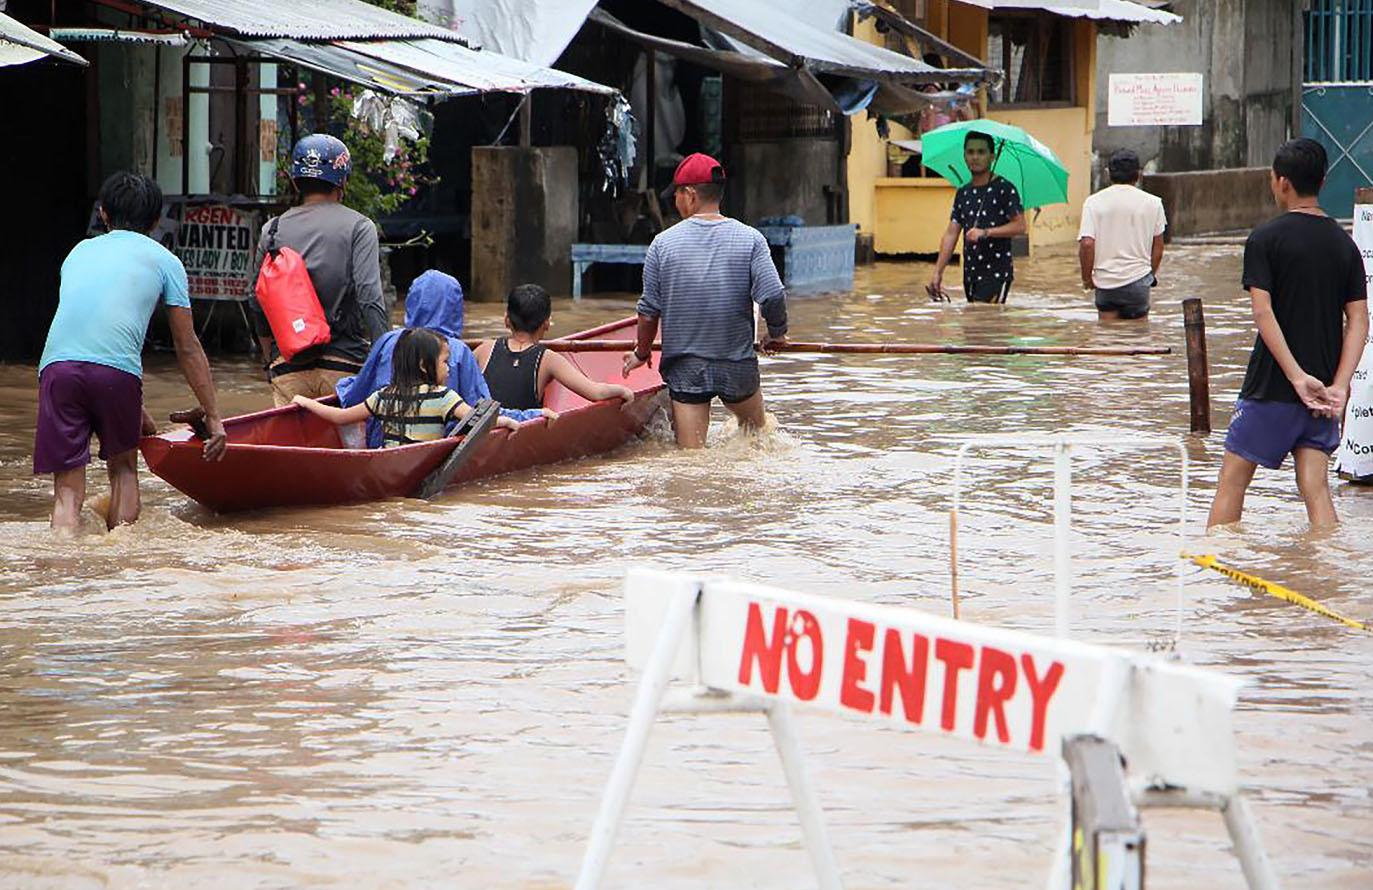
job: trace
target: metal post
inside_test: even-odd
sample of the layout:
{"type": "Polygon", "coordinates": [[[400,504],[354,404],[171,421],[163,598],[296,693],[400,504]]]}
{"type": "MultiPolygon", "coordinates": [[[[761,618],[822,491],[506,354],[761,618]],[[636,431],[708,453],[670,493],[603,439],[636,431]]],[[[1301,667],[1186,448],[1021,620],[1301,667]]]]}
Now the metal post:
{"type": "Polygon", "coordinates": [[[1279,886],[1276,875],[1269,860],[1246,802],[1238,793],[1227,798],[1221,809],[1224,820],[1247,883],[1250,890],[1278,890],[1279,886]]]}
{"type": "MultiPolygon", "coordinates": [[[[1096,692],[1092,711],[1087,721],[1087,733],[1106,738],[1111,738],[1114,723],[1122,703],[1129,693],[1130,673],[1126,659],[1116,657],[1106,662],[1096,692]]],[[[1070,886],[1073,839],[1072,801],[1070,796],[1062,830],[1055,844],[1050,874],[1046,884],[1047,890],[1063,890],[1070,886]]],[[[1060,793],[1071,790],[1068,763],[1061,757],[1056,764],[1060,793]]]]}
{"type": "Polygon", "coordinates": [[[692,590],[676,594],[668,607],[655,648],[641,678],[624,740],[601,803],[585,857],[574,890],[597,890],[601,885],[625,807],[644,754],[650,732],[672,672],[672,667],[682,639],[691,623],[695,606],[700,594],[700,585],[692,590]]]}
{"type": "Polygon", "coordinates": [[[1054,518],[1055,540],[1055,632],[1057,637],[1064,638],[1068,636],[1070,621],[1069,611],[1072,582],[1071,547],[1071,443],[1063,440],[1054,444],[1054,518]]]}
{"type": "Polygon", "coordinates": [[[768,711],[768,720],[795,808],[800,821],[807,850],[811,858],[821,890],[841,890],[842,885],[837,864],[828,836],[819,802],[810,781],[788,705],[780,701],[773,704],[768,711]]]}
{"type": "Polygon", "coordinates": [[[1131,801],[1122,766],[1121,752],[1113,742],[1094,734],[1078,734],[1062,739],[1062,755],[1072,774],[1072,874],[1074,887],[1093,887],[1099,890],[1140,890],[1144,887],[1145,837],[1138,811],[1131,801]]]}
{"type": "Polygon", "coordinates": [[[1208,362],[1202,301],[1198,298],[1188,298],[1183,301],[1183,308],[1188,370],[1190,414],[1190,428],[1191,432],[1211,433],[1208,362]]]}
{"type": "Polygon", "coordinates": [[[520,148],[529,148],[532,144],[532,104],[533,94],[532,90],[524,96],[519,108],[520,131],[519,144],[520,148]]]}

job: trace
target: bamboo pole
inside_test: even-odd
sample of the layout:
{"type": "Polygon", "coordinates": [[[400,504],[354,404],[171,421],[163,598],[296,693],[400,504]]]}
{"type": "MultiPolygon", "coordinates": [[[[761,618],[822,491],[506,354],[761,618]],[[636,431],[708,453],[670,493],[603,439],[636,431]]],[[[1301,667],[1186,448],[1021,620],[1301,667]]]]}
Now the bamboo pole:
{"type": "MultiPolygon", "coordinates": [[[[905,343],[831,343],[800,341],[789,341],[774,347],[769,351],[780,353],[871,354],[906,355],[933,354],[1090,356],[1133,356],[1170,354],[1172,350],[1167,346],[1114,346],[1092,347],[945,344],[905,343]]],[[[543,341],[543,345],[555,351],[566,352],[622,352],[632,350],[636,344],[631,340],[555,340],[543,341]]],[[[475,348],[478,341],[473,341],[470,345],[475,348]]]]}

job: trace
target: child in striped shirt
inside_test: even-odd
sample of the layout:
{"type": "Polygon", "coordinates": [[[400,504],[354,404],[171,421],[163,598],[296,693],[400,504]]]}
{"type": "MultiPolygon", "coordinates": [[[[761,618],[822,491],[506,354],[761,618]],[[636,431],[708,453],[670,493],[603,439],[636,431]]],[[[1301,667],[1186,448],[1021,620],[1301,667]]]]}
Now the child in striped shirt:
{"type": "MultiPolygon", "coordinates": [[[[443,439],[448,424],[462,420],[472,409],[457,393],[447,387],[449,348],[445,339],[422,327],[403,331],[397,340],[392,360],[392,382],[357,405],[345,409],[323,405],[313,399],[300,395],[293,398],[295,404],[336,425],[355,423],[373,415],[382,424],[385,448],[443,439]]],[[[496,425],[515,430],[519,425],[512,418],[501,416],[496,425]]]]}

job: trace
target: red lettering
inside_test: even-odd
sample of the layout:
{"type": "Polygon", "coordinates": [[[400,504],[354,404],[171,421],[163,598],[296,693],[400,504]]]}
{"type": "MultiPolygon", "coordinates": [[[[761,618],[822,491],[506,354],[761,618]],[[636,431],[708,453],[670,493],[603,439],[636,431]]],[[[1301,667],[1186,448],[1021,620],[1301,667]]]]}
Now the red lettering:
{"type": "Polygon", "coordinates": [[[770,643],[765,637],[762,613],[758,603],[750,603],[739,670],[739,682],[747,687],[752,682],[752,664],[756,661],[764,690],[773,694],[777,692],[779,685],[782,652],[786,635],[787,610],[777,606],[773,621],[773,629],[770,643]]]}
{"type": "Polygon", "coordinates": [[[818,693],[822,676],[823,662],[823,639],[819,625],[813,614],[805,610],[798,610],[793,617],[793,631],[787,642],[788,677],[793,694],[801,701],[813,700],[818,693]],[[800,668],[797,655],[797,649],[802,637],[808,638],[810,643],[811,659],[809,672],[803,672],[800,668]]]}
{"type": "Polygon", "coordinates": [[[919,724],[922,720],[929,646],[928,637],[914,633],[911,659],[908,669],[904,656],[900,632],[895,629],[888,629],[885,634],[883,653],[883,665],[880,692],[880,709],[885,714],[891,714],[894,688],[900,687],[904,715],[908,722],[919,724]]]}
{"type": "Polygon", "coordinates": [[[1038,676],[1033,657],[1027,653],[1021,656],[1021,666],[1032,696],[1032,724],[1029,748],[1034,751],[1042,750],[1043,746],[1046,716],[1049,702],[1056,690],[1064,672],[1062,662],[1054,661],[1049,668],[1042,680],[1038,676]]]}
{"type": "Polygon", "coordinates": [[[1016,688],[1016,661],[1012,655],[989,646],[983,646],[980,655],[978,689],[973,733],[979,739],[983,739],[986,733],[989,714],[995,715],[998,740],[1004,744],[1009,742],[1009,728],[1004,712],[1005,702],[1011,698],[1016,688]]]}
{"type": "Polygon", "coordinates": [[[935,657],[945,663],[943,698],[941,716],[941,727],[946,731],[952,731],[955,725],[956,717],[958,672],[972,666],[974,662],[974,648],[969,644],[940,638],[935,643],[935,657]]]}
{"type": "Polygon", "coordinates": [[[867,663],[858,653],[872,651],[875,630],[872,623],[851,618],[848,622],[848,630],[845,647],[844,666],[840,694],[840,703],[846,707],[866,713],[871,713],[874,702],[874,694],[862,686],[866,676],[867,663]]]}

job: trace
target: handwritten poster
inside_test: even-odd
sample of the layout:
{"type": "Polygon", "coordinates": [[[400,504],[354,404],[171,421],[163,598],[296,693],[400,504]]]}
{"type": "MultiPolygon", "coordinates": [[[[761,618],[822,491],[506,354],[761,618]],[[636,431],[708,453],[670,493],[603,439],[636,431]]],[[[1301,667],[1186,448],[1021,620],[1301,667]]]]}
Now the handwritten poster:
{"type": "Polygon", "coordinates": [[[1203,108],[1203,75],[1199,73],[1147,73],[1143,74],[1111,74],[1109,78],[1108,126],[1198,126],[1202,124],[1203,108]]]}
{"type": "MultiPolygon", "coordinates": [[[[1345,411],[1344,426],[1336,466],[1340,474],[1349,478],[1373,479],[1373,331],[1371,333],[1351,383],[1349,400],[1345,411]]],[[[1355,204],[1353,236],[1362,256],[1366,280],[1373,292],[1373,204],[1355,204]]]]}

